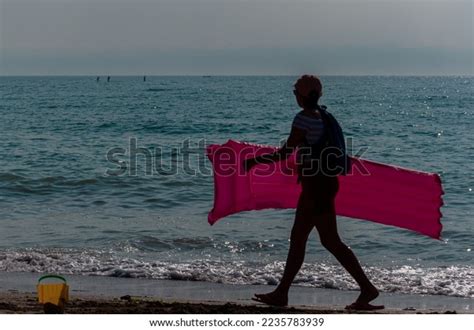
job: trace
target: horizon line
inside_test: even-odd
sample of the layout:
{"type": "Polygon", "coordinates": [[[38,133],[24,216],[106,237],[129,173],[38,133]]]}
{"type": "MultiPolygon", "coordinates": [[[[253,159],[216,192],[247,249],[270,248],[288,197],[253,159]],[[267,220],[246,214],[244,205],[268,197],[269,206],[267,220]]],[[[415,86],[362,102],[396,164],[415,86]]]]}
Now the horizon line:
{"type": "MultiPolygon", "coordinates": [[[[300,74],[114,74],[41,74],[0,74],[0,77],[108,77],[106,76],[115,77],[144,77],[142,76],[151,77],[267,77],[271,76],[278,77],[294,77],[302,75],[300,74]]],[[[374,74],[369,73],[365,74],[322,74],[316,75],[322,77],[334,77],[338,76],[345,77],[362,77],[366,76],[391,77],[397,76],[398,77],[474,77],[474,74],[396,74],[374,74]]]]}

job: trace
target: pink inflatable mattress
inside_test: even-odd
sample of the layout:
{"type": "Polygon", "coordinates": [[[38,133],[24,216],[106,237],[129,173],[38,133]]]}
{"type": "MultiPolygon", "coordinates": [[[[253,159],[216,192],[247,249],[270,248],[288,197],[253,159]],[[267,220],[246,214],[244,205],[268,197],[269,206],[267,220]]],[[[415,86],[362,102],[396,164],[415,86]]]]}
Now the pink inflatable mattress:
{"type": "MultiPolygon", "coordinates": [[[[366,220],[407,229],[438,239],[442,229],[440,208],[443,204],[441,180],[437,174],[417,171],[357,158],[352,158],[352,174],[339,177],[340,188],[336,200],[336,211],[338,215],[366,220]]],[[[294,154],[285,162],[257,165],[248,172],[243,169],[243,160],[251,156],[273,152],[278,148],[239,142],[231,140],[222,145],[210,145],[207,149],[207,155],[213,165],[214,175],[214,208],[209,212],[208,220],[211,225],[223,217],[243,211],[273,208],[279,209],[296,207],[301,188],[297,181],[295,158],[294,154]]]]}

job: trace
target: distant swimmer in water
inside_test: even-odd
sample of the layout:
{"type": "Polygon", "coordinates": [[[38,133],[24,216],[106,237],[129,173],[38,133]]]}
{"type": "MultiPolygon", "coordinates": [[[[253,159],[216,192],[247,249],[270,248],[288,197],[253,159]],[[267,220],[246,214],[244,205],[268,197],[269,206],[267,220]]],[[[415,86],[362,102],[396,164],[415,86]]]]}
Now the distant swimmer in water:
{"type": "Polygon", "coordinates": [[[110,82],[110,76],[107,77],[107,82],[110,82]]]}
{"type": "Polygon", "coordinates": [[[143,76],[143,81],[146,82],[146,76],[143,76]]]}
{"type": "Polygon", "coordinates": [[[97,76],[96,81],[97,82],[99,82],[100,78],[101,77],[97,76]]]}

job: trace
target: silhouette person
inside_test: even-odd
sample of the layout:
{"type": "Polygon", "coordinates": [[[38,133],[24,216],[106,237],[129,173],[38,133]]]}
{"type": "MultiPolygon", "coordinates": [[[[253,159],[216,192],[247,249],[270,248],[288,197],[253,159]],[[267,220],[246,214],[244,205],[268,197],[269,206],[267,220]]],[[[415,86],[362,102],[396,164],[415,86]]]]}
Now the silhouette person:
{"type": "MultiPolygon", "coordinates": [[[[290,237],[290,246],[284,272],[281,280],[275,291],[265,294],[255,294],[254,300],[271,305],[284,306],[288,305],[288,294],[290,287],[304,260],[307,240],[309,235],[315,227],[318,232],[322,245],[335,257],[357,282],[361,291],[355,302],[347,306],[346,309],[361,310],[371,310],[384,308],[384,306],[374,306],[369,303],[379,295],[378,291],[365,274],[352,250],[344,244],[338,234],[335,209],[335,199],[339,186],[337,175],[328,175],[314,168],[314,162],[305,162],[304,155],[296,154],[299,158],[298,165],[299,181],[302,186],[302,190],[298,201],[294,223],[290,237]]],[[[303,110],[296,115],[292,125],[291,133],[285,144],[276,152],[244,160],[244,166],[247,171],[257,164],[276,162],[287,158],[295,148],[299,149],[307,144],[313,145],[326,137],[324,133],[326,129],[321,113],[325,111],[317,104],[322,93],[322,84],[316,76],[304,75],[297,80],[294,91],[297,103],[303,110]]]]}

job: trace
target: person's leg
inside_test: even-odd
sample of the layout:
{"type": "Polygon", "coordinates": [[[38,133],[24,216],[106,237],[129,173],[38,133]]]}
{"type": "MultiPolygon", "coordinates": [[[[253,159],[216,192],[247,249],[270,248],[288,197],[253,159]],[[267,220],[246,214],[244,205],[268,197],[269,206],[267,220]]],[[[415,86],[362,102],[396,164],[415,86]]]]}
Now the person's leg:
{"type": "Polygon", "coordinates": [[[302,193],[299,200],[294,223],[291,233],[290,240],[290,246],[286,263],[283,275],[279,285],[273,292],[266,294],[256,294],[257,300],[272,305],[285,306],[288,302],[288,293],[290,286],[301,267],[304,260],[307,240],[310,233],[314,227],[314,223],[311,211],[311,199],[302,193]]]}
{"type": "Polygon", "coordinates": [[[356,309],[357,305],[361,309],[371,309],[384,306],[374,306],[367,304],[372,300],[376,298],[379,294],[377,290],[367,277],[362,268],[357,258],[350,248],[341,241],[337,229],[336,215],[333,208],[333,211],[319,215],[316,225],[320,238],[322,244],[328,251],[332,253],[341,264],[353,277],[361,288],[361,293],[354,304],[356,309]]]}
{"type": "Polygon", "coordinates": [[[300,199],[297,211],[296,210],[295,221],[291,232],[290,241],[290,246],[283,276],[278,287],[279,290],[287,294],[292,283],[296,275],[299,271],[304,261],[308,236],[315,226],[314,219],[311,213],[311,205],[307,205],[312,202],[305,197],[307,196],[302,196],[300,199]]]}

